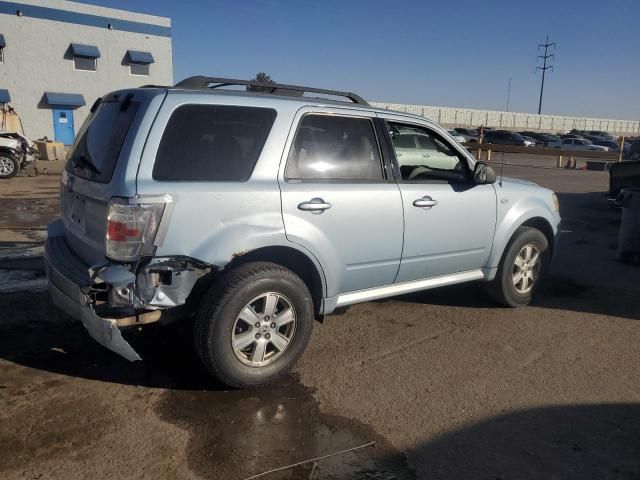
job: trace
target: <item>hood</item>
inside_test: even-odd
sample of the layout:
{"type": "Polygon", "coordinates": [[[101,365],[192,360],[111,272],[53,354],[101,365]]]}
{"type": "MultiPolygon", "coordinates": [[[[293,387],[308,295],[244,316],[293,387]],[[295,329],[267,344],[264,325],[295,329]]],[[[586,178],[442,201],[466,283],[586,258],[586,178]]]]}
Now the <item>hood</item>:
{"type": "MultiPolygon", "coordinates": [[[[537,186],[537,184],[533,182],[526,180],[516,178],[508,177],[503,177],[503,183],[510,184],[524,185],[528,185],[537,186]]],[[[496,181],[499,181],[499,176],[498,174],[498,180],[496,181]]]]}

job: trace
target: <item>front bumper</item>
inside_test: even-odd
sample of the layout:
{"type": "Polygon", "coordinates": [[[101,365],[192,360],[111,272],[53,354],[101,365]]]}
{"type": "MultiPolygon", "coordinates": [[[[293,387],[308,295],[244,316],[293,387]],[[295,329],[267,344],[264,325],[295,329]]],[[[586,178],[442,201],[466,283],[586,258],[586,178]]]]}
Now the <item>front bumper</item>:
{"type": "Polygon", "coordinates": [[[90,268],[77,258],[69,248],[63,236],[52,236],[51,231],[45,246],[45,262],[50,294],[54,305],[74,318],[81,321],[92,338],[102,345],[130,361],[142,360],[141,358],[123,337],[114,319],[103,318],[97,315],[93,308],[89,293],[92,283],[89,273],[90,268]]]}

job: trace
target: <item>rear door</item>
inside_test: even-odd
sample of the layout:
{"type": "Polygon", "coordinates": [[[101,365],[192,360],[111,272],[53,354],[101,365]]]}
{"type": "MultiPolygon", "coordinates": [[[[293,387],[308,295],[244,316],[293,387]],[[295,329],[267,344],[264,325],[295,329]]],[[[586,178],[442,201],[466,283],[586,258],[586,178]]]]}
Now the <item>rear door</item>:
{"type": "Polygon", "coordinates": [[[287,238],[305,248],[324,265],[329,297],[351,291],[392,284],[398,271],[402,249],[403,227],[402,201],[398,187],[385,168],[373,122],[375,114],[344,109],[324,109],[320,111],[308,108],[298,112],[294,124],[295,128],[286,151],[286,160],[279,177],[282,201],[282,210],[287,238]]]}
{"type": "Polygon", "coordinates": [[[72,248],[86,263],[93,264],[104,262],[107,209],[110,198],[115,196],[126,197],[135,197],[135,177],[144,139],[135,143],[137,132],[143,123],[152,121],[145,114],[151,109],[157,109],[162,99],[157,90],[138,90],[107,95],[99,104],[93,107],[93,112],[84,123],[69,154],[62,177],[60,194],[61,214],[65,227],[65,237],[72,248]]]}

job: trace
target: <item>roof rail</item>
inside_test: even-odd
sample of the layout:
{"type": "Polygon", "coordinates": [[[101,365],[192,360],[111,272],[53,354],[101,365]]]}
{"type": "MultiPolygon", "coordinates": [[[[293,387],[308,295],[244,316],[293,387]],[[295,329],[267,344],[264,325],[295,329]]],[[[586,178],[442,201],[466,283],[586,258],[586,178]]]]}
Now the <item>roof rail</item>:
{"type": "Polygon", "coordinates": [[[248,80],[244,80],[199,76],[192,76],[181,81],[175,85],[175,88],[192,89],[211,89],[228,86],[239,86],[241,85],[261,88],[257,91],[262,91],[267,93],[296,96],[301,96],[305,93],[313,93],[343,97],[347,98],[356,104],[369,106],[369,104],[361,97],[354,93],[300,86],[274,83],[267,83],[248,80]]]}

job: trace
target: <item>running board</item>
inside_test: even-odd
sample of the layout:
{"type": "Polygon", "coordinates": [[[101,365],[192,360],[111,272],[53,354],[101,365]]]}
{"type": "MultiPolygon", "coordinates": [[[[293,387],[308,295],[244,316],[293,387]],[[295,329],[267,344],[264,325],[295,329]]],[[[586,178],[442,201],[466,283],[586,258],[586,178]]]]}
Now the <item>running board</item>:
{"type": "Polygon", "coordinates": [[[339,295],[336,302],[335,307],[341,307],[357,303],[363,302],[430,289],[438,287],[486,279],[486,277],[481,269],[463,272],[396,284],[351,292],[339,295]]]}

